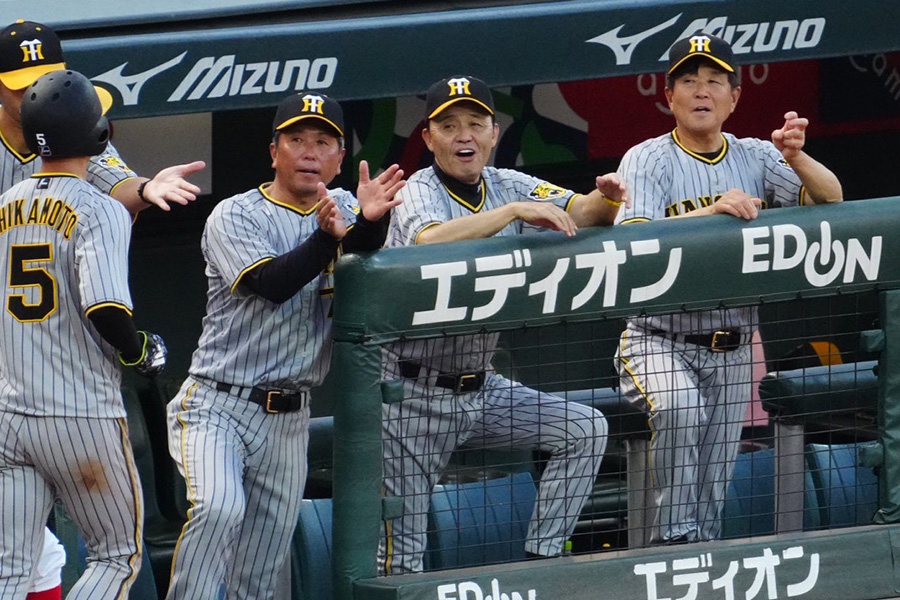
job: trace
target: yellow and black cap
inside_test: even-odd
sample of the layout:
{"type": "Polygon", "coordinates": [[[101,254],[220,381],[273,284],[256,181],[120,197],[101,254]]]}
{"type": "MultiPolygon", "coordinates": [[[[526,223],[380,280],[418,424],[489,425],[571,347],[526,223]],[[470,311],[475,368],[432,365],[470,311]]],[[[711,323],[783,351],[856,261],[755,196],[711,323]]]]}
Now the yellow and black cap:
{"type": "Polygon", "coordinates": [[[449,106],[461,101],[467,101],[477,104],[489,114],[494,116],[495,110],[491,91],[486,83],[477,78],[466,76],[457,76],[439,80],[429,88],[426,97],[426,119],[433,119],[449,106]]]}
{"type": "Polygon", "coordinates": [[[273,124],[273,134],[286,128],[304,119],[317,119],[324,122],[332,128],[340,138],[344,138],[344,124],[342,108],[338,102],[324,94],[313,92],[300,92],[284,99],[278,106],[273,124]]]}
{"type": "Polygon", "coordinates": [[[0,31],[0,80],[8,89],[19,90],[26,88],[43,75],[52,71],[66,69],[60,41],[54,30],[44,25],[20,19],[0,31]]]}
{"type": "Polygon", "coordinates": [[[718,37],[699,33],[678,41],[672,46],[669,52],[669,65],[667,71],[669,75],[682,64],[689,60],[701,57],[711,60],[729,73],[735,73],[736,69],[734,53],[729,43],[718,37]]]}

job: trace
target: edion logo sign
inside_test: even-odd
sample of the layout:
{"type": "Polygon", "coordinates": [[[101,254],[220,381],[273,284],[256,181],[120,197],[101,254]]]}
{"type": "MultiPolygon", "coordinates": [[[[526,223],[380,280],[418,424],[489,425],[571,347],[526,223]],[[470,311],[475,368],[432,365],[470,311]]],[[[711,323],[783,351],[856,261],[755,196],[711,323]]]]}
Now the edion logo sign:
{"type": "Polygon", "coordinates": [[[792,224],[785,224],[768,227],[753,227],[743,229],[743,251],[742,272],[746,274],[801,268],[807,281],[815,287],[827,286],[841,277],[842,283],[852,283],[857,279],[857,269],[867,281],[877,280],[880,264],[882,245],[882,236],[873,236],[868,242],[868,251],[861,240],[853,237],[845,241],[832,239],[830,223],[822,221],[820,225],[820,240],[810,242],[802,228],[792,224]]]}
{"type": "Polygon", "coordinates": [[[514,592],[507,593],[500,591],[500,585],[498,579],[492,579],[491,588],[486,593],[477,582],[467,581],[441,585],[437,587],[437,600],[537,600],[536,590],[531,589],[524,593],[514,592]]]}

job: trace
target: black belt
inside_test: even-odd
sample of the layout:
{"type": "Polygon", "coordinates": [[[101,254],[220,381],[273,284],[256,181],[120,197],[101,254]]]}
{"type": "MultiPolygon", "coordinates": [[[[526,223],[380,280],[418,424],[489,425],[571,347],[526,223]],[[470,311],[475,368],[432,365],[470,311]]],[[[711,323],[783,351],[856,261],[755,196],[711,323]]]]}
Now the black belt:
{"type": "Polygon", "coordinates": [[[216,382],[214,387],[219,391],[224,392],[254,403],[262,407],[266,412],[274,414],[286,412],[294,412],[300,410],[308,404],[308,393],[303,391],[299,392],[287,393],[281,390],[256,387],[250,388],[216,382]]]}
{"type": "MultiPolygon", "coordinates": [[[[485,379],[485,371],[470,371],[454,374],[438,374],[435,379],[435,384],[440,387],[452,390],[454,394],[470,393],[480,390],[484,383],[485,379]]],[[[407,379],[418,379],[422,368],[421,364],[407,360],[400,360],[398,363],[400,374],[407,379]]]]}
{"type": "Polygon", "coordinates": [[[735,350],[741,346],[742,336],[742,332],[735,330],[721,330],[706,334],[691,335],[675,334],[659,329],[649,329],[651,334],[665,337],[674,341],[704,347],[714,352],[727,352],[735,350]]]}

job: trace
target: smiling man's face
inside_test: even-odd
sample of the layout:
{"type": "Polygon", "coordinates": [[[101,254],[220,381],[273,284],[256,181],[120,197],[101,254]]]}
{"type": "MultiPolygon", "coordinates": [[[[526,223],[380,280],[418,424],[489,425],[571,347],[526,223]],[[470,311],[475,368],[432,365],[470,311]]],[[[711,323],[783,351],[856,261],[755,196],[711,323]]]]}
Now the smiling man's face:
{"type": "Polygon", "coordinates": [[[699,67],[696,72],[686,72],[674,80],[672,89],[666,88],[665,93],[669,106],[675,117],[680,134],[696,138],[703,138],[720,135],[724,123],[734,110],[740,95],[740,87],[732,88],[727,73],[704,62],[699,67]]]}
{"type": "Polygon", "coordinates": [[[423,138],[427,146],[433,153],[438,166],[447,174],[460,181],[471,184],[478,183],[484,168],[498,139],[499,127],[482,107],[472,102],[462,101],[446,108],[438,116],[429,120],[423,132],[423,138]]]}

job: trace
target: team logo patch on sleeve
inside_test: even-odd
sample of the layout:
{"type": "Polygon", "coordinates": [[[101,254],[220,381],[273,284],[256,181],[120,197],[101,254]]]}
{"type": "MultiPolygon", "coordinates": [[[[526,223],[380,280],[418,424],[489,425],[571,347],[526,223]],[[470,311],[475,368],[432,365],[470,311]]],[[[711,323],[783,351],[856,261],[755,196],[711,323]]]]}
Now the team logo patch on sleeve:
{"type": "Polygon", "coordinates": [[[541,182],[529,193],[529,197],[542,200],[559,197],[565,194],[567,190],[558,186],[556,186],[547,182],[541,182]]]}
{"type": "Polygon", "coordinates": [[[784,168],[788,169],[793,171],[793,169],[789,164],[783,157],[778,160],[778,164],[784,168]]]}
{"type": "Polygon", "coordinates": [[[132,170],[120,159],[116,157],[111,156],[107,156],[100,159],[100,163],[108,167],[112,168],[116,168],[128,173],[132,173],[132,170]]]}

